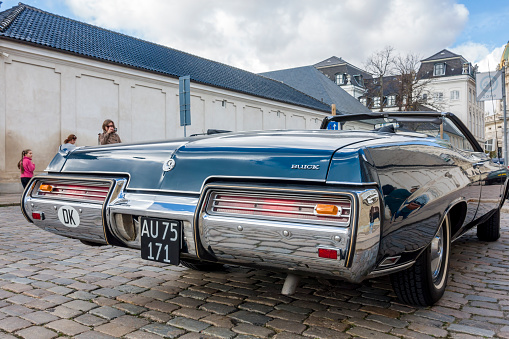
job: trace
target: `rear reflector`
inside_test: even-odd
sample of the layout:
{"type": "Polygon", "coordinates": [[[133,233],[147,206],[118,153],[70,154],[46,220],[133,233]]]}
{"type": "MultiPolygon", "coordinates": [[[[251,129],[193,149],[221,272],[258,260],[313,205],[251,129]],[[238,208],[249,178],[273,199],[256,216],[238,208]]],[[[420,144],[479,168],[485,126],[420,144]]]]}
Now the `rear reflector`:
{"type": "Polygon", "coordinates": [[[319,248],[318,251],[318,256],[322,258],[335,259],[337,259],[337,254],[338,254],[337,250],[327,249],[323,249],[319,248]]]}
{"type": "Polygon", "coordinates": [[[44,213],[42,212],[32,212],[32,218],[35,219],[40,220],[44,220],[44,213]]]}

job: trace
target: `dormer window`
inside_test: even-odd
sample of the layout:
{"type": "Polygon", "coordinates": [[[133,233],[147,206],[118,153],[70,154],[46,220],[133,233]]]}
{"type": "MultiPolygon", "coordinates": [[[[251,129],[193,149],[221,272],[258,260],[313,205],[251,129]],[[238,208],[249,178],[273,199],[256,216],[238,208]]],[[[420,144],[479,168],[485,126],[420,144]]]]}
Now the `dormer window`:
{"type": "Polygon", "coordinates": [[[354,78],[356,82],[359,86],[363,86],[363,79],[362,75],[354,75],[354,78]]]}
{"type": "Polygon", "coordinates": [[[339,74],[335,74],[335,80],[337,85],[343,85],[345,82],[345,75],[343,74],[337,73],[339,74]]]}
{"type": "Polygon", "coordinates": [[[446,67],[445,63],[436,63],[434,66],[434,71],[433,75],[436,76],[440,76],[445,75],[445,71],[446,67]]]}
{"type": "Polygon", "coordinates": [[[462,70],[462,74],[468,74],[472,73],[470,71],[470,64],[468,63],[464,63],[463,66],[462,70]]]}

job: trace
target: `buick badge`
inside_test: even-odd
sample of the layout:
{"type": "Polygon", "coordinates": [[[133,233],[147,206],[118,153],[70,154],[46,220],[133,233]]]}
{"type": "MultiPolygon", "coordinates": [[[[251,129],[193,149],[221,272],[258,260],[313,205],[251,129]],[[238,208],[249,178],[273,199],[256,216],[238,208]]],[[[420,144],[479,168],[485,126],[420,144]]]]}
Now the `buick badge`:
{"type": "Polygon", "coordinates": [[[304,165],[292,164],[291,169],[295,169],[310,170],[319,170],[319,166],[321,165],[304,165]]]}
{"type": "Polygon", "coordinates": [[[175,166],[175,161],[174,159],[170,159],[163,163],[163,170],[164,172],[171,171],[175,166]]]}

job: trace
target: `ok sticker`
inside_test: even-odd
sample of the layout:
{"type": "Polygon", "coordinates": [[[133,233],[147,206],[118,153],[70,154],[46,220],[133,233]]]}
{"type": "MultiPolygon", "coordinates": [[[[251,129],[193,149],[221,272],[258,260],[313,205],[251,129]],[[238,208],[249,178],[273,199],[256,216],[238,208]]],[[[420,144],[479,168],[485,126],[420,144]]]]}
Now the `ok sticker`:
{"type": "Polygon", "coordinates": [[[71,227],[78,227],[80,223],[80,219],[77,210],[70,206],[63,206],[59,208],[58,213],[58,217],[60,221],[64,226],[71,227]]]}

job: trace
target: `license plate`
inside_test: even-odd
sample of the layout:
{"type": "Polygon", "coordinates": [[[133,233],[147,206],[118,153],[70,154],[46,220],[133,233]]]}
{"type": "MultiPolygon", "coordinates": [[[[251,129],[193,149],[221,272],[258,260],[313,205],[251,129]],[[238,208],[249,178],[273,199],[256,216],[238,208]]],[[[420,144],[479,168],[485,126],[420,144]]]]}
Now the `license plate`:
{"type": "Polygon", "coordinates": [[[155,218],[143,217],[141,219],[141,258],[143,259],[176,265],[179,265],[180,261],[181,235],[181,224],[179,221],[155,218]]]}

